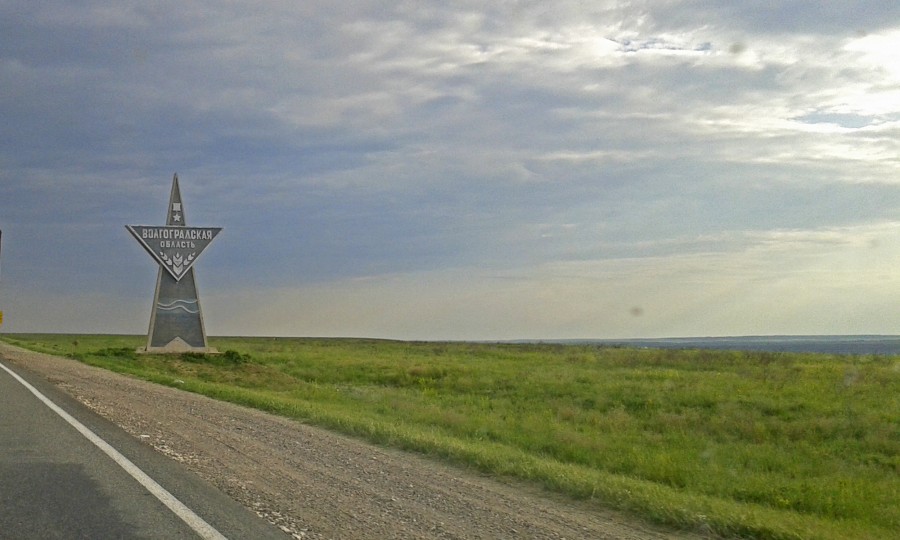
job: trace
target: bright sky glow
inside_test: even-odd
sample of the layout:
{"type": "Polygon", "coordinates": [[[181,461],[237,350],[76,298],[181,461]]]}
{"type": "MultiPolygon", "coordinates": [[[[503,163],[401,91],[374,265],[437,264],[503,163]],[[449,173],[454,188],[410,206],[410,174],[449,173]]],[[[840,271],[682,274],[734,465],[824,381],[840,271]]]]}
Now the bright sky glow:
{"type": "Polygon", "coordinates": [[[3,236],[0,300],[5,332],[147,332],[156,267],[124,230],[124,224],[163,224],[172,173],[179,173],[189,225],[225,227],[195,267],[210,335],[306,335],[433,339],[606,338],[770,334],[900,333],[900,94],[900,5],[882,1],[745,3],[724,1],[392,2],[256,2],[0,1],[0,226],[3,236]]]}

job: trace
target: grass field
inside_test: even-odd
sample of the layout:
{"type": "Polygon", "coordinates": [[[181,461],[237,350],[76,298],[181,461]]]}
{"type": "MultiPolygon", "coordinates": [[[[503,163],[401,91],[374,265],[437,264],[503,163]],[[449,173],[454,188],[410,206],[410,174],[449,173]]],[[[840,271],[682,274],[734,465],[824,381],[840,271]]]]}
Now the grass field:
{"type": "Polygon", "coordinates": [[[806,354],[651,350],[544,344],[533,345],[405,342],[342,339],[216,338],[210,342],[225,355],[139,356],[132,352],[146,338],[132,336],[4,335],[3,340],[28,348],[72,357],[93,365],[284,415],[388,445],[432,455],[497,475],[521,478],[575,498],[627,511],[674,527],[751,538],[900,538],[900,357],[852,357],[806,354]]]}

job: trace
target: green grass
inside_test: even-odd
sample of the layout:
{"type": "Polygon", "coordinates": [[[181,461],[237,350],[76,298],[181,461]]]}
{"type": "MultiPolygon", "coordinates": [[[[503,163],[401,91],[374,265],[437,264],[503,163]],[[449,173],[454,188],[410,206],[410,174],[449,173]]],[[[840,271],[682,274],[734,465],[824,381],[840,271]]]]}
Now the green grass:
{"type": "Polygon", "coordinates": [[[572,497],[623,510],[682,529],[711,532],[724,536],[779,539],[808,538],[900,538],[900,357],[856,357],[806,354],[644,350],[589,346],[433,343],[338,339],[216,338],[211,344],[228,353],[217,356],[138,356],[132,352],[145,338],[127,336],[5,335],[4,340],[29,348],[76,358],[83,362],[321,425],[386,445],[429,454],[493,474],[523,479],[572,497]]]}

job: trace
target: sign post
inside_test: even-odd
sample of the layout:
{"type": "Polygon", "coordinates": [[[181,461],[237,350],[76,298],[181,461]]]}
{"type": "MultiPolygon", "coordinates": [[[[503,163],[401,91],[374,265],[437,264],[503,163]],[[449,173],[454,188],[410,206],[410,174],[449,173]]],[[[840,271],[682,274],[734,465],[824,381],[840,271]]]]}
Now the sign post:
{"type": "MultiPolygon", "coordinates": [[[[3,312],[4,311],[0,310],[0,326],[2,326],[3,322],[3,312]]],[[[2,230],[0,230],[0,248],[2,248],[2,230]]]]}
{"type": "Polygon", "coordinates": [[[147,353],[177,353],[190,352],[213,353],[218,352],[208,346],[194,273],[193,266],[197,259],[222,229],[205,227],[187,227],[177,174],[172,183],[166,226],[129,225],[125,227],[159,265],[155,294],[146,347],[138,350],[147,353]]]}

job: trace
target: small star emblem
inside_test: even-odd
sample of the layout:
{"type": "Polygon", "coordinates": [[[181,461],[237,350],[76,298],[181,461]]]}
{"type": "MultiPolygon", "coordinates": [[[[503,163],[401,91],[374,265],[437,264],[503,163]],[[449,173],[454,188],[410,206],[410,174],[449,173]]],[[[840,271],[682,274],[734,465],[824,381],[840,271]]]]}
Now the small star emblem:
{"type": "Polygon", "coordinates": [[[177,213],[173,215],[173,221],[176,222],[176,223],[181,221],[181,215],[177,213]]]}

